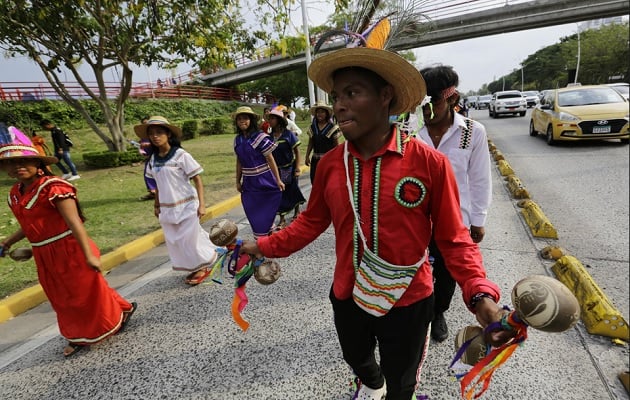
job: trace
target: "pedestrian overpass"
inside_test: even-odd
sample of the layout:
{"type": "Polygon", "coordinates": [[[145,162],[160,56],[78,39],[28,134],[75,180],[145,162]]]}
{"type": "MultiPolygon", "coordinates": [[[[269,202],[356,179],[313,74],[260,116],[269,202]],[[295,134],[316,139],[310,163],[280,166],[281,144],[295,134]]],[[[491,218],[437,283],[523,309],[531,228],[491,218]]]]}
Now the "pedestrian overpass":
{"type": "MultiPolygon", "coordinates": [[[[474,1],[469,1],[459,7],[459,11],[453,9],[449,12],[458,14],[453,16],[445,12],[444,8],[436,8],[435,18],[429,13],[429,31],[420,37],[411,39],[402,39],[394,44],[392,48],[399,51],[486,36],[596,19],[627,15],[630,11],[630,0],[539,0],[515,2],[510,3],[506,0],[505,4],[480,10],[474,10],[474,1]]],[[[219,71],[200,77],[209,86],[231,86],[305,67],[307,54],[303,53],[293,57],[274,56],[242,65],[235,69],[219,71]]],[[[331,45],[328,50],[335,49],[331,45]]]]}

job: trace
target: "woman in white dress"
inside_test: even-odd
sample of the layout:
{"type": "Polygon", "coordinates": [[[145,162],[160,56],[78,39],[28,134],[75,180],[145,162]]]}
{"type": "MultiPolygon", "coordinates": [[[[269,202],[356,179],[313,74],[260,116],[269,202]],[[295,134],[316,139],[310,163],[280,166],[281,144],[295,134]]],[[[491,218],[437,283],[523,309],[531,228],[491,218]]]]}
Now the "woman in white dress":
{"type": "Polygon", "coordinates": [[[152,116],[146,123],[134,126],[135,134],[142,139],[149,138],[154,151],[147,165],[146,176],[155,179],[157,186],[154,211],[163,229],[167,248],[174,270],[190,272],[185,279],[186,284],[196,285],[204,281],[211,274],[211,268],[217,257],[216,248],[211,242],[208,234],[200,224],[200,219],[206,212],[201,174],[204,169],[190,154],[181,147],[180,141],[182,132],[180,128],[169,123],[167,119],[161,116],[152,116]]]}

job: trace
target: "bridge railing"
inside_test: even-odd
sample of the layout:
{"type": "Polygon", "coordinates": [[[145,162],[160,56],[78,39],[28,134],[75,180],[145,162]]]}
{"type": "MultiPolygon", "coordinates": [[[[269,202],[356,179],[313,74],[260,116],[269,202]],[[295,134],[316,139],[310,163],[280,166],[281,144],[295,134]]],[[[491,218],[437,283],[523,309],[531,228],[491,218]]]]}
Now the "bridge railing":
{"type": "MultiPolygon", "coordinates": [[[[273,104],[274,98],[268,93],[261,93],[235,90],[230,88],[212,87],[200,85],[174,84],[158,86],[151,83],[143,83],[132,86],[129,97],[138,99],[145,98],[156,98],[175,99],[182,98],[205,99],[229,101],[238,101],[262,104],[273,104]]],[[[52,100],[58,100],[62,99],[49,83],[35,82],[11,82],[7,83],[0,83],[0,101],[34,101],[47,99],[52,100]]],[[[91,99],[84,88],[74,82],[64,84],[67,91],[74,99],[91,99]]],[[[114,82],[105,84],[105,90],[108,98],[116,98],[120,92],[120,85],[114,82]]],[[[86,84],[92,92],[98,92],[98,87],[95,82],[86,84]]]]}

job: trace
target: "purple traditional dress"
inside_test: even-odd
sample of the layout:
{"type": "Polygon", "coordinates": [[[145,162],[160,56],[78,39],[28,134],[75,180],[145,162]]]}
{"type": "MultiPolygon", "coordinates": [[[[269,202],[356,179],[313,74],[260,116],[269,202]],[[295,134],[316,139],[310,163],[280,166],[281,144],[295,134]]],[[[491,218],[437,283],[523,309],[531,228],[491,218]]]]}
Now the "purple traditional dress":
{"type": "Polygon", "coordinates": [[[275,177],[269,166],[265,157],[273,152],[276,145],[267,134],[259,131],[249,137],[239,134],[235,137],[234,150],[242,167],[242,181],[241,202],[253,232],[256,237],[264,236],[270,233],[282,196],[275,177]]]}
{"type": "Polygon", "coordinates": [[[283,216],[295,209],[296,206],[304,204],[306,201],[299,187],[298,178],[294,175],[297,167],[294,149],[302,143],[292,131],[285,129],[279,137],[274,139],[277,146],[273,153],[274,158],[278,167],[281,179],[285,185],[285,189],[282,193],[282,200],[277,212],[278,215],[283,216]]]}

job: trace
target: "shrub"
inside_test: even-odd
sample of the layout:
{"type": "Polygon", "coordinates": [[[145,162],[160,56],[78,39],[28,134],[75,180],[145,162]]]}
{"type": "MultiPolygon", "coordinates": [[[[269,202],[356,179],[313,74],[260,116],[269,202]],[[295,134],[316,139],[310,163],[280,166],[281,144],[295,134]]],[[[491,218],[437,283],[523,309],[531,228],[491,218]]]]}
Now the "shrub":
{"type": "Polygon", "coordinates": [[[123,165],[130,165],[144,160],[143,156],[139,153],[135,147],[133,147],[124,152],[117,152],[103,151],[82,153],[83,159],[86,165],[92,168],[99,169],[115,167],[123,165]]]}
{"type": "Polygon", "coordinates": [[[183,121],[182,126],[182,140],[189,140],[194,138],[197,137],[198,129],[198,125],[197,120],[194,120],[190,119],[192,120],[187,120],[183,121]]]}

